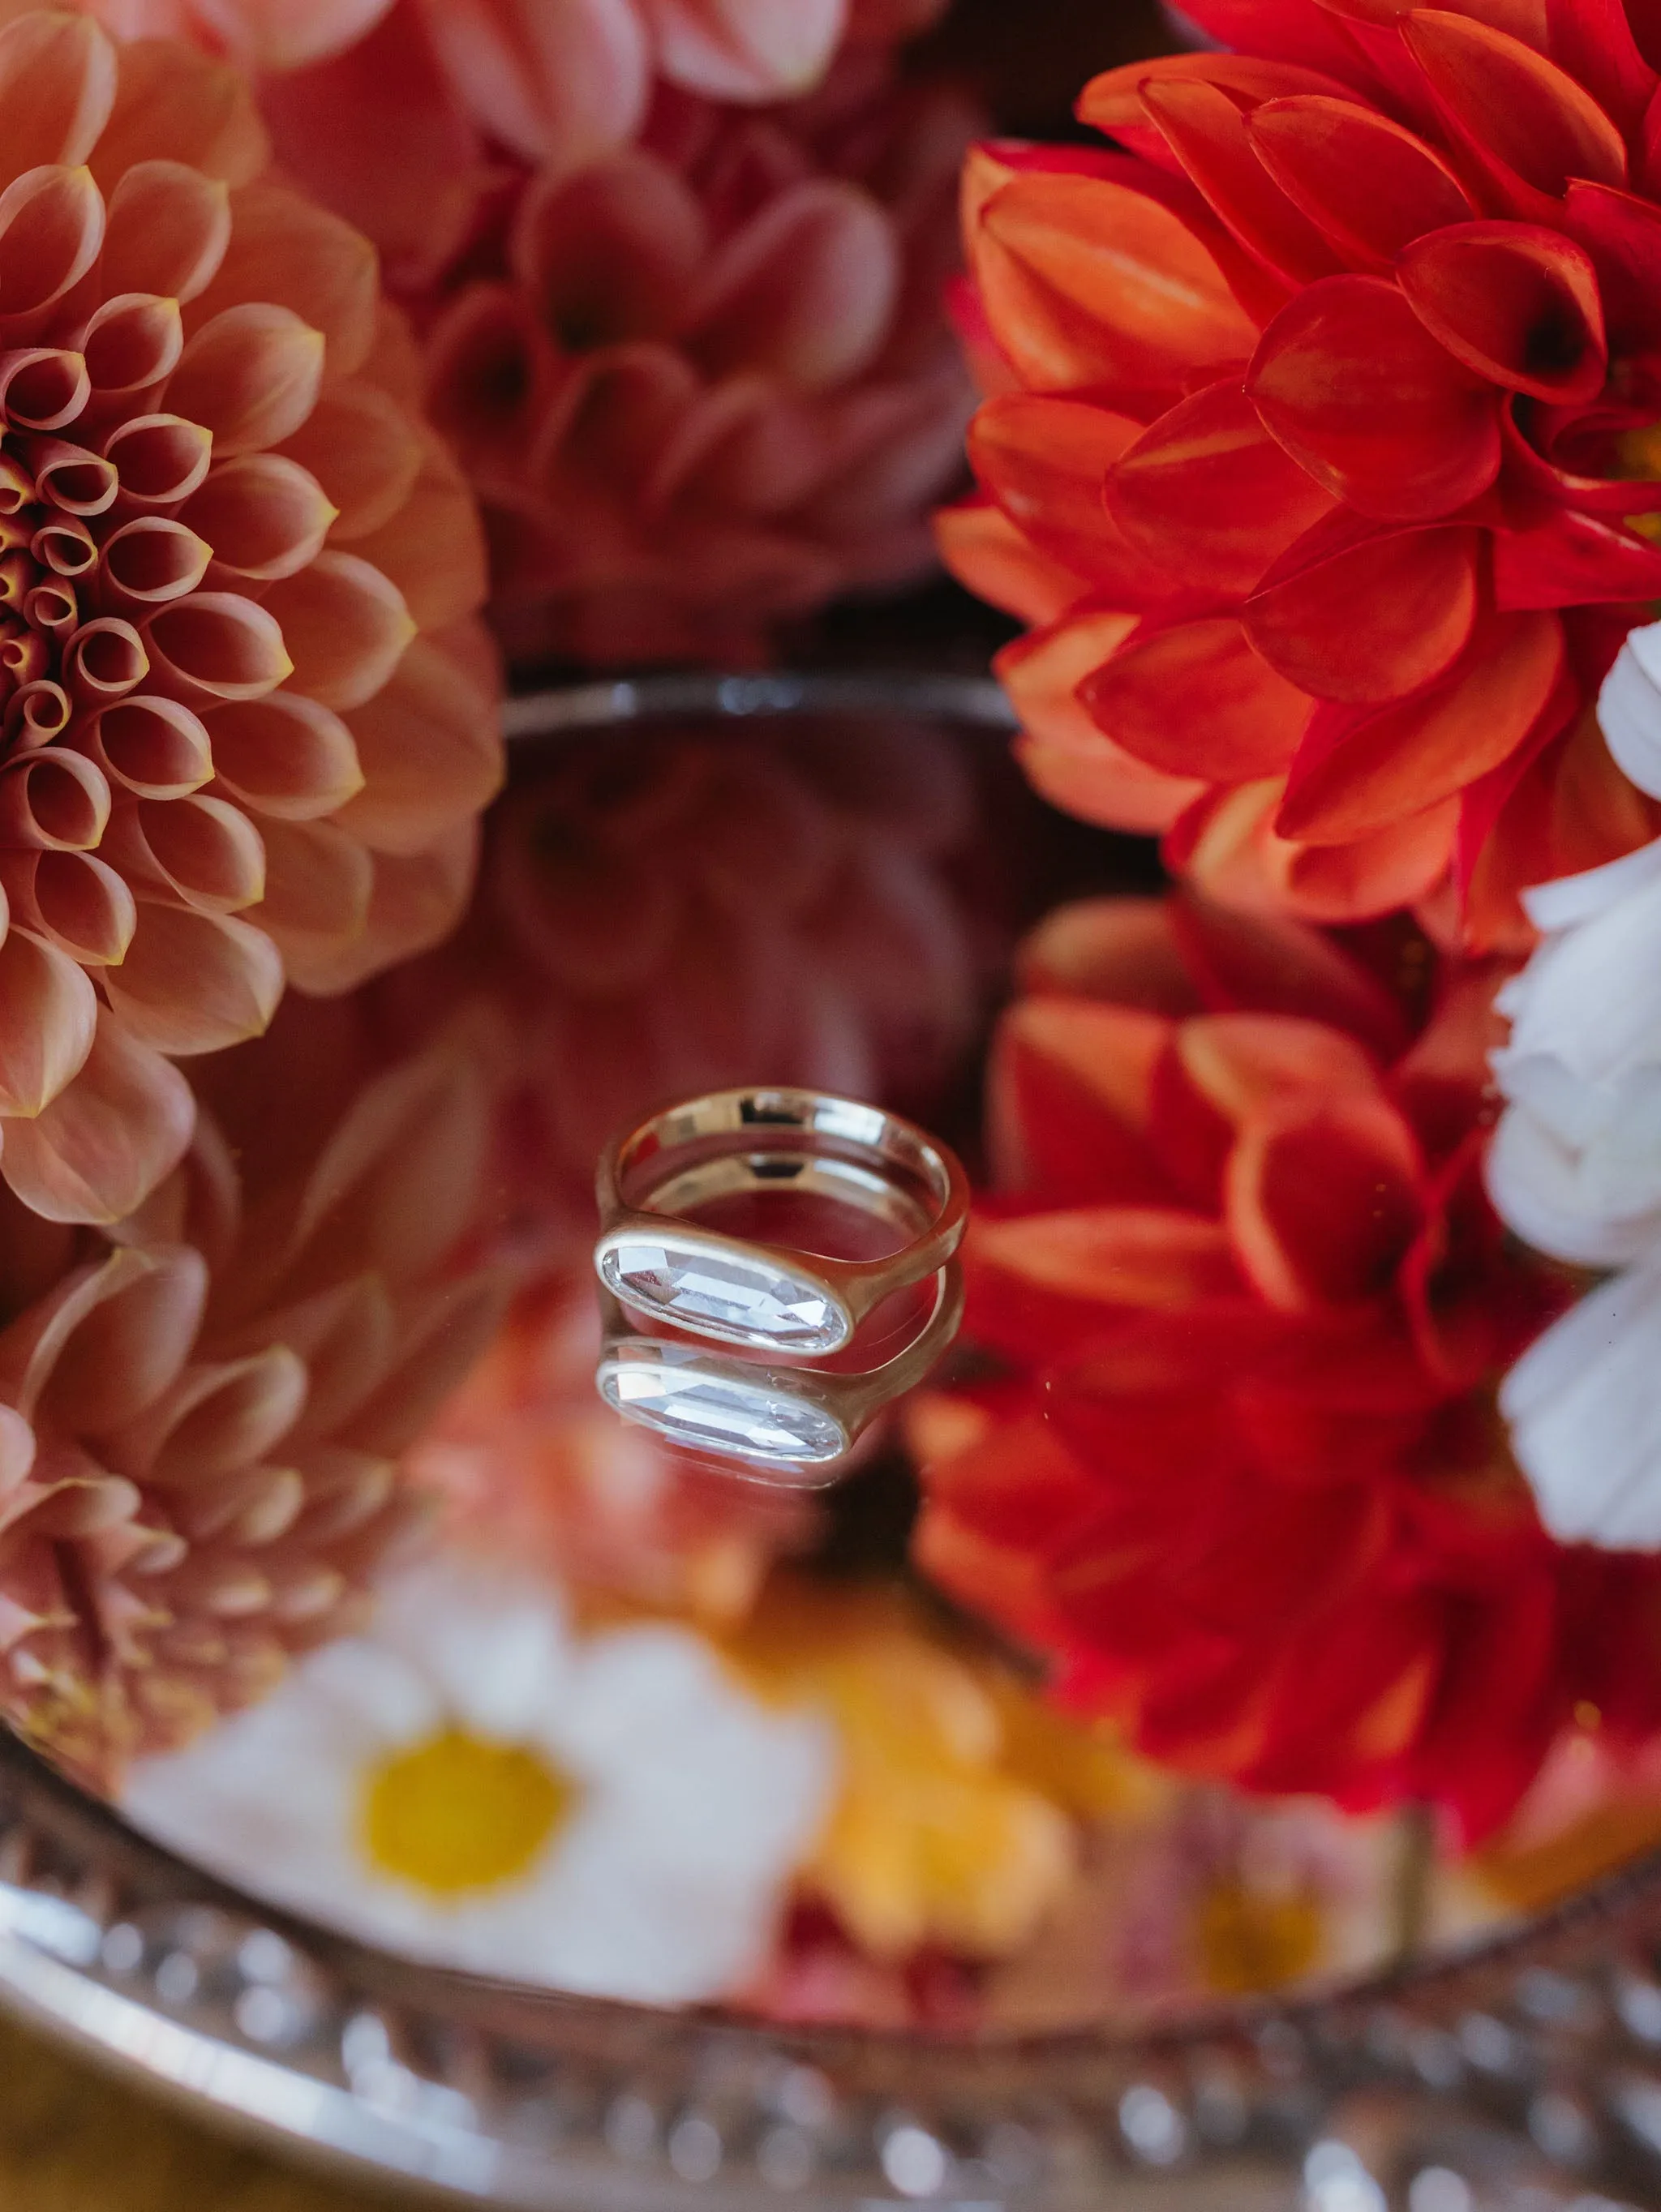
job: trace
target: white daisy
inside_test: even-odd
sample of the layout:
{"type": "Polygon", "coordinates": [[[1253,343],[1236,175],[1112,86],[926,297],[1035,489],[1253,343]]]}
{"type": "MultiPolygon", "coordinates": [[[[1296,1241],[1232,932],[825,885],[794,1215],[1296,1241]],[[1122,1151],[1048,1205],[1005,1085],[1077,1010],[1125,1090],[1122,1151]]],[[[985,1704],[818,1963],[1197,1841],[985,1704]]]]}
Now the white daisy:
{"type": "Polygon", "coordinates": [[[138,1826],[246,1890],[405,1955],[537,1984],[651,2003],[708,2001],[730,1991],[764,1963],[788,1878],[814,1843],[835,1781],[832,1739],[815,1718],[769,1712],[732,1680],[704,1640],[678,1626],[642,1625],[576,1638],[548,1586],[447,1559],[408,1572],[386,1591],[372,1632],[317,1652],[265,1702],[180,1754],[140,1763],[130,1778],[124,1806],[138,1826]]]}

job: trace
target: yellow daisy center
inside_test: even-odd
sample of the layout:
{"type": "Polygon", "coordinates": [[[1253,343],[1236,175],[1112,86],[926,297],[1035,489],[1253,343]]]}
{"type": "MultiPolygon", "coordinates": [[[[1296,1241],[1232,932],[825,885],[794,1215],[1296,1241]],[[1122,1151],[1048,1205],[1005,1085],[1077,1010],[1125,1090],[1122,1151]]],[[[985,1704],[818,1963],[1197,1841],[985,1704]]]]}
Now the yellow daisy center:
{"type": "Polygon", "coordinates": [[[526,1872],[572,1809],[578,1793],[575,1784],[532,1749],[484,1741],[452,1726],[414,1747],[389,1754],[364,1778],[360,1830],[366,1855],[375,1869],[451,1901],[510,1881],[526,1872]]]}

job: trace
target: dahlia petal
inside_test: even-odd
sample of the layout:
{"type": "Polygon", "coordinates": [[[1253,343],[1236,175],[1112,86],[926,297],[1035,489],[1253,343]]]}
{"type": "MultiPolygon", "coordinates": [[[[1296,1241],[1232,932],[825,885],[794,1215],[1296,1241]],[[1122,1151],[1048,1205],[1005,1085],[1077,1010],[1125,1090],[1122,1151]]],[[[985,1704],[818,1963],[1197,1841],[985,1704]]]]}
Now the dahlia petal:
{"type": "Polygon", "coordinates": [[[1108,176],[1039,173],[1015,176],[989,198],[967,244],[994,332],[1028,386],[1043,391],[1086,388],[1174,394],[1208,368],[1214,373],[1248,356],[1257,337],[1204,235],[1153,194],[1108,176]]]}
{"type": "Polygon", "coordinates": [[[115,869],[90,854],[15,852],[0,860],[0,880],[17,921],[83,967],[117,963],[124,957],[136,927],[136,906],[130,888],[115,869]]]}
{"type": "Polygon", "coordinates": [[[1206,1297],[1228,1294],[1238,1286],[1226,1234],[1219,1225],[1190,1214],[1145,1207],[1114,1206],[1076,1209],[978,1224],[970,1239],[977,1262],[1034,1290],[1116,1308],[1179,1309],[1206,1297]]]}
{"type": "Polygon", "coordinates": [[[1661,268],[1661,208],[1631,192],[1578,180],[1570,184],[1565,204],[1564,227],[1589,255],[1596,272],[1599,293],[1614,350],[1622,355],[1652,350],[1661,340],[1661,307],[1657,300],[1657,270],[1661,268]]]}
{"type": "Polygon", "coordinates": [[[190,1355],[204,1308],[209,1279],[202,1255],[186,1246],[162,1252],[119,1251],[77,1286],[72,1296],[51,1308],[48,1326],[36,1333],[21,1386],[21,1401],[44,1419],[69,1418],[77,1431],[94,1436],[131,1419],[159,1394],[173,1386],[190,1355]]]}
{"type": "Polygon", "coordinates": [[[1018,952],[1017,980],[1023,992],[1039,998],[1056,994],[1095,1000],[1175,1017],[1199,1012],[1202,1004],[1179,948],[1171,903],[1164,898],[1107,896],[1072,901],[1052,910],[1023,940],[1018,952]]]}
{"type": "Polygon", "coordinates": [[[259,926],[276,945],[289,981],[303,990],[310,986],[313,957],[320,955],[326,964],[338,947],[357,940],[367,926],[374,884],[374,862],[367,848],[355,837],[330,823],[273,820],[262,826],[266,866],[264,896],[258,914],[259,926]]]}
{"type": "Polygon", "coordinates": [[[37,1117],[83,1068],[94,1045],[98,1005],[90,981],[75,963],[54,947],[14,923],[0,940],[0,1112],[8,1116],[37,1117]]]}
{"type": "Polygon", "coordinates": [[[1646,58],[1628,22],[1624,0],[1546,0],[1550,35],[1542,47],[1568,75],[1586,88],[1621,130],[1630,131],[1640,122],[1658,84],[1656,70],[1646,58]]]}
{"type": "Polygon", "coordinates": [[[665,345],[638,345],[606,349],[587,361],[567,380],[539,434],[536,459],[547,487],[556,498],[570,484],[586,490],[591,484],[602,496],[636,493],[648,481],[670,441],[698,402],[702,392],[696,373],[681,354],[665,345]]]}
{"type": "Polygon", "coordinates": [[[261,699],[294,673],[279,623],[265,606],[235,594],[200,592],[165,607],[146,618],[142,629],[155,688],[187,702],[261,699]]]}
{"type": "MultiPolygon", "coordinates": [[[[115,413],[129,415],[141,408],[173,371],[182,354],[184,340],[182,318],[176,301],[151,295],[127,292],[105,299],[76,335],[75,343],[82,354],[89,387],[86,412],[88,422],[108,421],[115,413]]],[[[58,425],[44,422],[35,427],[48,428],[58,425]]]]}
{"type": "Polygon", "coordinates": [[[482,811],[500,787],[505,770],[501,738],[490,702],[446,655],[423,640],[406,652],[392,678],[375,697],[350,713],[349,723],[364,780],[362,791],[342,807],[338,817],[342,826],[379,851],[414,855],[460,818],[482,811]]]}
{"type": "Polygon", "coordinates": [[[1091,718],[1114,744],[1168,776],[1198,775],[1213,781],[1234,783],[1278,772],[1291,763],[1311,718],[1311,701],[1254,652],[1238,617],[1226,616],[1177,624],[1168,629],[1135,633],[1079,685],[1078,696],[1091,718]]]}
{"type": "Polygon", "coordinates": [[[59,429],[82,412],[91,389],[85,360],[75,352],[58,348],[29,348],[0,355],[0,411],[8,427],[39,432],[59,429]]]}
{"type": "MultiPolygon", "coordinates": [[[[383,1378],[400,1342],[398,1319],[386,1284],[378,1276],[366,1273],[326,1289],[257,1323],[260,1336],[284,1343],[305,1361],[309,1380],[306,1407],[284,1442],[285,1455],[305,1455],[307,1444],[335,1437],[341,1426],[383,1378]]],[[[337,1447],[331,1440],[318,1455],[326,1466],[337,1447]]]]}
{"type": "Polygon", "coordinates": [[[1560,234],[1515,222],[1471,222],[1417,240],[1404,251],[1398,265],[1398,283],[1416,314],[1453,355],[1480,375],[1538,398],[1561,402],[1588,399],[1602,390],[1609,362],[1597,276],[1588,255],[1560,234]]]}
{"type": "Polygon", "coordinates": [[[14,16],[0,33],[0,179],[9,184],[25,172],[49,163],[76,168],[88,161],[110,120],[117,91],[117,52],[104,32],[85,18],[40,9],[14,16]]]}
{"type": "Polygon", "coordinates": [[[785,9],[752,0],[644,0],[644,14],[654,41],[658,70],[671,82],[713,100],[761,102],[804,94],[815,85],[829,64],[845,28],[847,0],[800,0],[785,9]]]}
{"type": "Polygon", "coordinates": [[[347,50],[303,70],[266,78],[260,100],[284,170],[307,179],[319,198],[374,240],[400,276],[429,280],[464,243],[490,178],[478,132],[459,106],[416,9],[396,5],[347,50]],[[374,132],[353,129],[348,120],[374,112],[380,122],[374,132]]]}
{"type": "Polygon", "coordinates": [[[1165,1061],[1223,1121],[1237,1129],[1301,1092],[1323,1098],[1378,1092],[1379,1070],[1372,1055],[1356,1039],[1307,1017],[1253,1011],[1199,1014],[1179,1024],[1171,1040],[1165,1061]]]}
{"type": "Polygon", "coordinates": [[[1138,551],[1193,586],[1244,592],[1257,583],[1270,563],[1331,509],[1330,495],[1265,428],[1262,417],[1238,385],[1224,381],[1197,392],[1161,416],[1109,468],[1104,488],[1108,511],[1138,551]]]}
{"type": "Polygon", "coordinates": [[[1128,1202],[1165,1196],[1164,1178],[1148,1141],[1153,1074],[1170,1031],[1162,1017],[1138,1009],[1042,997],[1023,1000],[1000,1024],[988,1076],[988,1143],[1001,1188],[1065,1194],[1068,1204],[1128,1202]]]}
{"type": "Polygon", "coordinates": [[[210,179],[234,185],[247,182],[268,164],[271,149],[247,81],[239,70],[175,41],[139,41],[118,48],[116,96],[106,123],[84,159],[107,194],[134,165],[164,159],[186,165],[210,179]]]}
{"type": "Polygon", "coordinates": [[[280,1443],[304,1407],[307,1378],[303,1363],[284,1346],[277,1345],[238,1361],[195,1362],[160,1399],[107,1439],[110,1462],[122,1471],[165,1490],[188,1490],[256,1464],[280,1443]]]}
{"type": "Polygon", "coordinates": [[[227,915],[143,902],[132,944],[120,968],[107,971],[106,988],[112,1007],[131,1036],[139,1043],[175,1056],[214,1052],[260,1034],[268,1025],[283,992],[282,959],[263,931],[227,915]]]}
{"type": "Polygon", "coordinates": [[[1247,118],[1227,92],[1210,83],[1166,79],[1152,81],[1143,88],[1143,105],[1190,178],[1236,239],[1276,275],[1297,284],[1336,272],[1343,264],[1330,243],[1282,190],[1255,151],[1247,118]]]}
{"type": "Polygon", "coordinates": [[[303,423],[315,403],[324,366],[325,337],[288,307],[256,301],[225,309],[194,332],[167,388],[168,409],[210,432],[216,459],[280,443],[303,423]]]}
{"type": "Polygon", "coordinates": [[[1562,625],[1549,613],[1532,612],[1492,617],[1476,631],[1468,652],[1451,676],[1428,695],[1368,713],[1329,708],[1321,711],[1291,772],[1276,825],[1281,836],[1325,844],[1383,830],[1463,790],[1521,745],[1551,700],[1564,662],[1562,625]]]}
{"type": "Polygon", "coordinates": [[[375,250],[362,232],[288,186],[261,180],[231,193],[232,234],[216,271],[192,305],[190,320],[193,329],[230,308],[275,301],[325,339],[325,367],[330,377],[350,375],[364,364],[374,338],[379,284],[375,250]]]}
{"type": "Polygon", "coordinates": [[[1288,198],[1352,261],[1385,273],[1405,246],[1423,234],[1467,220],[1475,210],[1457,177],[1418,137],[1388,118],[1343,99],[1305,94],[1269,100],[1246,118],[1250,139],[1260,161],[1288,198]]]}
{"type": "Polygon", "coordinates": [[[1002,509],[988,499],[972,499],[940,511],[934,517],[934,534],[940,561],[949,574],[977,596],[1026,623],[1042,628],[1056,622],[1080,594],[1081,580],[1073,570],[1040,554],[1002,509]]]}
{"type": "Polygon", "coordinates": [[[1145,557],[1130,547],[1107,513],[1102,493],[1108,471],[1137,435],[1137,425],[1088,403],[1019,392],[989,401],[979,409],[970,428],[969,456],[978,479],[1015,525],[1039,551],[1111,597],[1120,584],[1147,590],[1145,557]]]}
{"type": "MultiPolygon", "coordinates": [[[[103,543],[100,594],[106,608],[142,616],[154,608],[183,599],[196,590],[206,574],[216,549],[175,519],[142,515],[114,530],[103,543]]],[[[133,681],[142,678],[142,667],[133,681]]]]}
{"type": "Polygon", "coordinates": [[[179,1505],[177,1515],[179,1528],[195,1543],[220,1542],[242,1549],[261,1549],[289,1533],[305,1505],[305,1482],[296,1469],[261,1468],[229,1478],[222,1486],[179,1505]]]}
{"type": "Polygon", "coordinates": [[[1298,1016],[1354,1038],[1380,1060],[1395,1060],[1409,1042],[1403,1015],[1394,993],[1366,966],[1320,932],[1285,916],[1224,909],[1189,887],[1171,904],[1161,902],[1183,968],[1209,1007],[1298,1016]]]}
{"type": "Polygon", "coordinates": [[[425,27],[449,79],[474,119],[533,165],[556,164],[569,171],[630,138],[643,114],[649,81],[649,56],[641,15],[629,0],[582,0],[552,11],[526,0],[421,0],[425,27]]]}
{"type": "Polygon", "coordinates": [[[1494,481],[1501,458],[1497,392],[1457,363],[1422,325],[1396,286],[1376,277],[1336,276],[1309,287],[1267,329],[1248,373],[1246,388],[1271,432],[1317,479],[1365,514],[1405,521],[1434,519],[1475,499],[1494,481]]]}
{"type": "Polygon", "coordinates": [[[388,1458],[406,1450],[427,1428],[442,1404],[490,1342],[502,1321],[506,1292],[499,1282],[476,1278],[440,1286],[414,1305],[407,1304],[400,1317],[406,1336],[402,1358],[370,1401],[347,1424],[341,1440],[350,1447],[388,1458]]]}
{"type": "Polygon", "coordinates": [[[283,453],[309,475],[336,513],[330,534],[336,542],[356,540],[389,522],[409,498],[423,464],[423,449],[409,414],[391,398],[367,383],[353,382],[326,386],[305,423],[283,443],[283,453]]]}
{"type": "Polygon", "coordinates": [[[1423,1164],[1410,1128],[1398,1111],[1381,1097],[1354,1091],[1265,1112],[1246,1121],[1228,1160],[1225,1178],[1226,1217],[1237,1254],[1249,1276],[1271,1305],[1287,1312],[1308,1312],[1384,1294],[1424,1218],[1423,1164]]]}
{"type": "Polygon", "coordinates": [[[111,799],[108,784],[94,761],[56,745],[23,752],[0,770],[0,840],[6,845],[41,851],[91,851],[98,846],[110,818],[111,799]]]}
{"type": "Polygon", "coordinates": [[[363,787],[364,776],[351,732],[335,714],[314,701],[286,690],[259,701],[225,705],[215,709],[211,726],[212,765],[222,787],[259,815],[295,822],[314,820],[334,813],[363,787]]]}
{"type": "Polygon", "coordinates": [[[309,988],[319,993],[346,992],[382,969],[441,942],[453,929],[465,907],[476,872],[478,839],[476,822],[456,824],[441,841],[413,857],[380,853],[374,855],[374,878],[368,921],[362,935],[326,961],[320,956],[308,962],[309,988]]]}
{"type": "Polygon", "coordinates": [[[516,216],[510,251],[518,288],[494,295],[499,300],[533,301],[549,331],[574,351],[631,339],[660,337],[685,323],[695,283],[711,251],[709,221],[691,186],[667,162],[644,150],[629,149],[588,165],[572,176],[553,171],[533,182],[516,216]]]}
{"type": "Polygon", "coordinates": [[[113,812],[101,849],[137,890],[174,899],[203,914],[231,913],[256,902],[264,892],[264,850],[259,833],[240,809],[221,799],[200,794],[161,801],[140,799],[125,800],[113,812]]]}
{"type": "Polygon", "coordinates": [[[29,441],[28,462],[40,497],[68,514],[83,517],[101,514],[113,505],[119,489],[118,471],[112,463],[81,447],[46,435],[29,441]]]}
{"type": "Polygon", "coordinates": [[[1152,769],[1111,742],[1099,729],[1076,696],[1080,684],[1111,654],[1136,625],[1134,615],[1085,609],[1064,617],[1050,629],[1036,631],[1001,651],[995,665],[1026,732],[1018,748],[1023,766],[1038,789],[1084,819],[1144,831],[1167,827],[1202,787],[1193,781],[1152,769]]]}
{"type": "Polygon", "coordinates": [[[30,315],[62,298],[94,265],[102,243],[105,224],[104,203],[88,170],[46,167],[27,170],[0,192],[0,315],[10,318],[30,315]]]}
{"type": "MultiPolygon", "coordinates": [[[[193,532],[220,573],[232,579],[271,581],[294,574],[317,557],[335,520],[335,511],[314,478],[296,462],[275,453],[245,454],[219,465],[185,503],[176,521],[166,526],[193,532]]],[[[143,528],[143,521],[125,526],[129,531],[143,528]]]]}
{"type": "Polygon", "coordinates": [[[436,438],[424,442],[420,468],[405,501],[386,524],[354,539],[352,551],[368,562],[402,594],[411,618],[423,630],[439,629],[473,612],[485,599],[489,586],[488,557],[482,524],[469,483],[455,459],[436,438]]]}
{"type": "MultiPolygon", "coordinates": [[[[33,749],[47,744],[67,730],[73,711],[70,697],[62,686],[44,679],[24,684],[6,702],[3,723],[4,735],[14,755],[19,756],[33,749]]],[[[4,662],[3,650],[0,648],[0,662],[4,662]]]]}
{"type": "Polygon", "coordinates": [[[1415,7],[1404,21],[1402,33],[1430,88],[1440,114],[1470,157],[1512,198],[1515,213],[1549,221],[1573,179],[1621,186],[1627,176],[1626,149],[1619,132],[1588,91],[1542,55],[1491,25],[1448,11],[1415,7]]]}
{"type": "Polygon", "coordinates": [[[427,407],[431,421],[458,450],[472,453],[516,451],[535,433],[561,374],[561,364],[551,340],[523,292],[503,281],[467,284],[439,311],[426,340],[427,407]]]}
{"type": "Polygon", "coordinates": [[[1474,529],[1456,526],[1378,533],[1269,582],[1248,603],[1244,617],[1247,635],[1257,652],[1287,679],[1316,697],[1359,702],[1398,699],[1440,677],[1466,647],[1476,618],[1479,536],[1474,529]]]}
{"type": "Polygon", "coordinates": [[[90,1051],[76,1077],[35,1119],[9,1122],[0,1158],[0,1176],[26,1206],[50,1221],[113,1224],[135,1211],[177,1164],[189,1146],[196,1109],[189,1086],[172,1064],[126,1034],[113,1015],[100,1010],[90,1051]]]}
{"type": "Polygon", "coordinates": [[[185,303],[197,298],[212,279],[229,243],[231,233],[230,198],[226,185],[183,161],[152,159],[128,167],[109,195],[101,265],[102,280],[111,292],[149,294],[185,303]]]}
{"type": "Polygon", "coordinates": [[[1287,857],[1282,896],[1292,911],[1314,921],[1339,924],[1378,917],[1412,906],[1427,896],[1445,877],[1453,860],[1459,814],[1458,800],[1451,799],[1422,810],[1408,818],[1338,846],[1297,846],[1287,857]]]}
{"type": "Polygon", "coordinates": [[[843,381],[867,368],[889,333],[898,297],[901,275],[897,236],[888,215],[873,195],[853,184],[826,179],[806,181],[778,196],[716,252],[698,298],[688,311],[685,342],[693,357],[714,376],[750,370],[812,392],[843,381]]]}
{"type": "Polygon", "coordinates": [[[1661,595],[1661,549],[1615,523],[1567,508],[1559,508],[1528,527],[1499,530],[1493,534],[1494,605],[1501,611],[1542,609],[1653,599],[1661,595]]]}
{"type": "MultiPolygon", "coordinates": [[[[141,639],[131,623],[119,617],[106,616],[84,623],[71,635],[64,648],[62,671],[68,693],[76,709],[98,711],[133,692],[149,672],[149,659],[141,639]]],[[[44,684],[28,687],[32,692],[45,693],[50,687],[44,684]]]]}
{"type": "Polygon", "coordinates": [[[327,707],[339,710],[362,705],[384,687],[417,630],[401,592],[380,570],[356,555],[326,550],[306,568],[275,582],[265,593],[262,608],[280,627],[284,648],[292,659],[294,687],[327,707]]]}
{"type": "Polygon", "coordinates": [[[114,428],[104,442],[104,456],[115,471],[121,508],[141,510],[179,504],[206,478],[212,460],[213,438],[208,428],[173,415],[155,414],[132,419],[114,428]]]}
{"type": "Polygon", "coordinates": [[[440,1047],[389,1072],[366,1086],[315,1160],[292,1224],[283,1263],[286,1271],[316,1260],[321,1243],[341,1243],[356,1263],[396,1285],[417,1279],[451,1251],[470,1224],[475,1174],[491,1142],[490,1103],[483,1072],[463,1049],[440,1047]]]}
{"type": "Polygon", "coordinates": [[[1142,94],[1144,86],[1195,82],[1220,89],[1241,107],[1251,111],[1262,102],[1298,96],[1343,94],[1345,88],[1317,71],[1278,58],[1262,58],[1245,53],[1199,52],[1159,56],[1120,65],[1088,81],[1075,106],[1080,119],[1109,136],[1116,136],[1123,126],[1139,124],[1145,114],[1142,94]]]}

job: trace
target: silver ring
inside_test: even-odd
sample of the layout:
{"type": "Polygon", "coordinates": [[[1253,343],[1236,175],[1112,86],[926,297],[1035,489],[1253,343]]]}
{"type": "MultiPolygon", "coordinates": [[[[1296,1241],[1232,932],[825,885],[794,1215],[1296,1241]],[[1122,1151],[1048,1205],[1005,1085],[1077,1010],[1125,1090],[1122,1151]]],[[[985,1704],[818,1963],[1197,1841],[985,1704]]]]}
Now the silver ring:
{"type": "Polygon", "coordinates": [[[964,1304],[961,1270],[954,1261],[938,1272],[934,1304],[920,1330],[897,1355],[860,1374],[776,1367],[703,1350],[696,1345],[636,1334],[627,1328],[619,1303],[603,1289],[599,1297],[605,1335],[594,1380],[601,1397],[622,1418],[650,1429],[681,1449],[738,1460],[806,1487],[835,1479],[836,1471],[874,1416],[891,1401],[921,1382],[958,1333],[964,1304]]]}
{"type": "Polygon", "coordinates": [[[596,1179],[602,1231],[594,1248],[594,1267],[606,1291],[632,1312],[703,1339],[796,1358],[821,1358],[845,1348],[867,1316],[889,1295],[936,1274],[955,1254],[966,1222],[970,1191],[963,1168],[949,1149],[902,1117],[833,1094],[784,1087],[750,1087],[711,1093],[659,1112],[606,1148],[596,1179]],[[738,1238],[679,1218],[684,1210],[721,1195],[787,1190],[837,1199],[898,1231],[908,1241],[897,1251],[875,1260],[848,1260],[738,1238]]]}

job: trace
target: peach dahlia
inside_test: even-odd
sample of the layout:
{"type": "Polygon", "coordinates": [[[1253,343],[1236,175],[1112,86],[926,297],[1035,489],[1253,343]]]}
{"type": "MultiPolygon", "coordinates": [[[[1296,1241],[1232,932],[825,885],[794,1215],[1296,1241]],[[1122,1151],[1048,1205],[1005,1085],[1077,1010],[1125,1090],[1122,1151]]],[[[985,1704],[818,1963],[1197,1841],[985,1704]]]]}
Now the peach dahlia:
{"type": "Polygon", "coordinates": [[[59,1223],[113,1223],[140,1205],[185,1154],[195,1109],[174,1060],[215,1051],[265,1028],[289,981],[310,992],[338,992],[444,932],[467,894],[478,813],[500,777],[491,656],[472,617],[484,589],[481,543],[470,495],[415,405],[419,378],[403,330],[381,301],[369,243],[267,173],[266,138],[246,88],[228,66],[164,40],[119,45],[84,17],[31,10],[0,28],[0,1176],[25,1209],[59,1223]]]}

